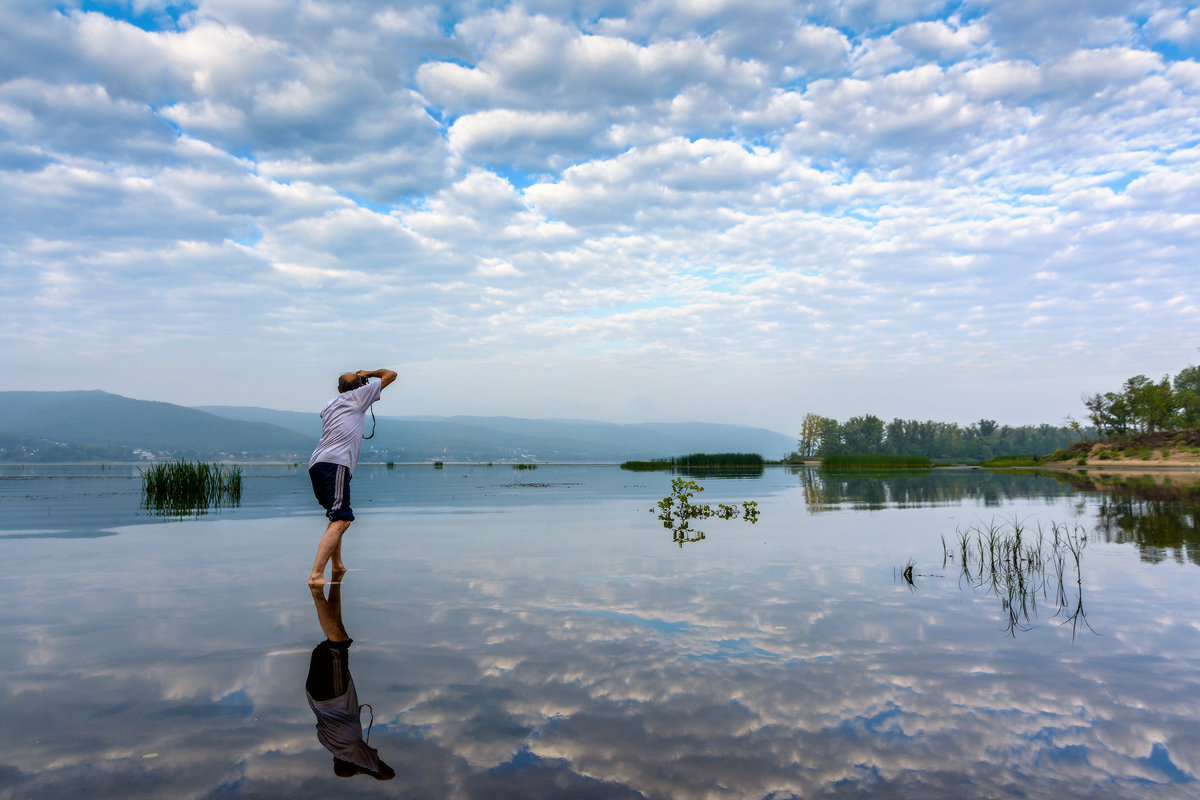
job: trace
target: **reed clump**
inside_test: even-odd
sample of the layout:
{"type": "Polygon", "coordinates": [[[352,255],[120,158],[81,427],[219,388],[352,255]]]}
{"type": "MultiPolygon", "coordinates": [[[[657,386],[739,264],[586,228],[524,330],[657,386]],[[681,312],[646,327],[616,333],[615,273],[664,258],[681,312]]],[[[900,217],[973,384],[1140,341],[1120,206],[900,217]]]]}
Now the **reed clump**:
{"type": "Polygon", "coordinates": [[[162,515],[181,516],[204,513],[210,508],[235,507],[240,504],[242,488],[241,467],[199,462],[176,461],[157,464],[142,472],[143,507],[162,515]]]}
{"type": "Polygon", "coordinates": [[[621,464],[622,469],[633,471],[670,471],[678,469],[691,471],[720,470],[762,470],[765,462],[761,454],[749,453],[696,453],[678,457],[644,460],[626,461],[621,464]]]}
{"type": "Polygon", "coordinates": [[[861,469],[931,469],[931,460],[924,456],[906,455],[874,454],[872,455],[834,455],[823,457],[821,461],[821,469],[826,470],[861,469]]]}
{"type": "Polygon", "coordinates": [[[1045,460],[1052,460],[1052,457],[1044,457],[1033,454],[1019,454],[1017,455],[1007,455],[994,458],[981,462],[980,466],[987,468],[1032,467],[1041,466],[1045,460]]]}
{"type": "Polygon", "coordinates": [[[1051,523],[1048,530],[1039,523],[1031,529],[1018,518],[985,524],[979,524],[958,530],[955,540],[948,544],[943,537],[943,566],[952,561],[959,563],[962,579],[977,591],[982,591],[999,598],[1006,615],[1006,630],[1014,637],[1018,631],[1030,630],[1039,605],[1053,607],[1055,616],[1061,616],[1063,624],[1071,624],[1073,638],[1081,624],[1094,632],[1086,619],[1083,600],[1081,561],[1087,542],[1086,530],[1081,525],[1069,526],[1064,523],[1051,523]]]}

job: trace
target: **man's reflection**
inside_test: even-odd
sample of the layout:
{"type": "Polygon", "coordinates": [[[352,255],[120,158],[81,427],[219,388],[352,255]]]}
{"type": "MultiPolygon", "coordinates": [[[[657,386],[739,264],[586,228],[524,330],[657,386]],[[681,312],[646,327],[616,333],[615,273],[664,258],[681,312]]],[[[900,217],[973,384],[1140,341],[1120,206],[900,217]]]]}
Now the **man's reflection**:
{"type": "Polygon", "coordinates": [[[321,585],[310,586],[320,624],[327,639],[313,649],[306,685],[308,703],[317,717],[317,734],[321,744],[334,755],[334,773],[342,778],[367,773],[380,781],[395,778],[395,771],[380,759],[376,750],[364,742],[361,721],[361,708],[348,667],[348,650],[353,640],[347,635],[341,619],[340,583],[329,584],[329,596],[327,600],[321,585]]]}

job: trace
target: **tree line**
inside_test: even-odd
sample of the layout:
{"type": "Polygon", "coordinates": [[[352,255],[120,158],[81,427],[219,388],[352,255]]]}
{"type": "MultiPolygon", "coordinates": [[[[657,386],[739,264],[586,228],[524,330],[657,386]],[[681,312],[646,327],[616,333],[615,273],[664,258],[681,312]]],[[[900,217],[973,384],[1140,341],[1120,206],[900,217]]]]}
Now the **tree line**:
{"type": "Polygon", "coordinates": [[[1155,432],[1160,430],[1193,429],[1200,427],[1200,366],[1190,366],[1180,371],[1173,379],[1166,375],[1156,382],[1143,375],[1137,375],[1126,380],[1119,391],[1099,392],[1082,397],[1090,419],[1101,437],[1155,432]]]}
{"type": "Polygon", "coordinates": [[[959,423],[894,419],[888,423],[873,415],[854,416],[843,422],[814,413],[805,414],[794,458],[884,454],[925,456],[933,459],[984,460],[1006,455],[1029,454],[1049,454],[1076,441],[1158,431],[1200,428],[1200,366],[1188,366],[1173,377],[1165,375],[1157,382],[1139,374],[1126,380],[1120,390],[1082,395],[1092,427],[1070,418],[1067,426],[1002,426],[986,418],[962,427],[959,423]]]}
{"type": "Polygon", "coordinates": [[[907,420],[896,418],[887,423],[874,415],[854,416],[843,422],[809,412],[803,420],[796,457],[822,457],[855,454],[865,455],[880,454],[923,456],[933,459],[970,460],[984,461],[1001,455],[1050,453],[1093,432],[1077,424],[1066,426],[1017,426],[999,425],[995,420],[983,419],[965,426],[951,422],[907,420]]]}

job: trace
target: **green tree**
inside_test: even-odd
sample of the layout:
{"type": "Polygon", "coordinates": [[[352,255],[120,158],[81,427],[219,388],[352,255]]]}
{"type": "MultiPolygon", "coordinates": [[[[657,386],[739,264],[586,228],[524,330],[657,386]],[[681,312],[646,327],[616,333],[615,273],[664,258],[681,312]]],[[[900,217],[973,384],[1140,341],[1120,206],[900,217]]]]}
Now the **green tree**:
{"type": "Polygon", "coordinates": [[[825,419],[823,416],[811,412],[806,414],[803,420],[798,445],[798,454],[803,457],[810,457],[815,455],[821,440],[821,426],[825,419]]]}
{"type": "Polygon", "coordinates": [[[881,452],[884,440],[884,424],[880,418],[869,415],[852,417],[842,425],[842,440],[848,454],[863,455],[877,454],[881,452]]]}
{"type": "Polygon", "coordinates": [[[822,456],[846,454],[842,441],[842,431],[840,423],[834,419],[821,417],[819,436],[818,455],[822,456]]]}
{"type": "Polygon", "coordinates": [[[1131,424],[1135,429],[1145,432],[1153,432],[1170,426],[1174,415],[1174,394],[1168,377],[1164,376],[1157,384],[1143,375],[1137,375],[1126,380],[1122,390],[1122,396],[1127,407],[1131,424]]]}
{"type": "Polygon", "coordinates": [[[1177,423],[1180,427],[1189,428],[1195,428],[1200,427],[1200,366],[1190,366],[1180,371],[1175,377],[1173,384],[1177,413],[1177,423]]]}
{"type": "Polygon", "coordinates": [[[1113,392],[1097,393],[1083,398],[1085,405],[1088,409],[1088,415],[1101,437],[1125,434],[1129,432],[1131,423],[1131,414],[1126,398],[1122,395],[1113,392]]]}

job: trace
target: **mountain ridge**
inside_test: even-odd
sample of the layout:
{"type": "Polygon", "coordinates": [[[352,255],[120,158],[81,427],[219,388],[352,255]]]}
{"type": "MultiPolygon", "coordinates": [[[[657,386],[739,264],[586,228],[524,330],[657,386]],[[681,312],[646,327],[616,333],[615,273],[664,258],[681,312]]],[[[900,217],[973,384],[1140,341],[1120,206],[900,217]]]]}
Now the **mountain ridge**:
{"type": "MultiPolygon", "coordinates": [[[[320,433],[320,414],[243,406],[186,406],[130,398],[98,390],[0,392],[0,461],[15,462],[43,459],[118,460],[113,454],[127,449],[130,457],[166,457],[306,461],[320,433]]],[[[389,416],[376,414],[376,437],[364,442],[362,461],[424,462],[433,460],[482,462],[515,460],[605,462],[683,455],[694,452],[756,452],[769,459],[780,458],[795,447],[795,438],[762,428],[701,422],[615,423],[574,419],[529,419],[499,416],[389,416]]]]}

